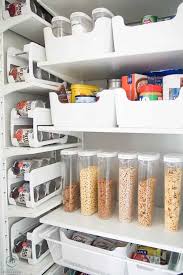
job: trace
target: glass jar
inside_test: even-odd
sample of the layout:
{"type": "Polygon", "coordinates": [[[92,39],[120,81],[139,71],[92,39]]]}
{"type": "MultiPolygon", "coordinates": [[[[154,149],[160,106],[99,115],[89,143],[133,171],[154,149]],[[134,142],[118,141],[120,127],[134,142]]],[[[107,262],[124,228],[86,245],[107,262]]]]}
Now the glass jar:
{"type": "Polygon", "coordinates": [[[97,212],[97,160],[97,151],[82,151],[78,153],[79,159],[80,182],[80,189],[81,209],[81,214],[86,215],[91,215],[97,212]]]}
{"type": "Polygon", "coordinates": [[[145,154],[140,154],[138,157],[139,168],[138,175],[138,220],[140,224],[147,227],[152,225],[154,206],[155,191],[157,180],[157,168],[160,156],[158,153],[147,153],[145,154]]]}
{"type": "Polygon", "coordinates": [[[112,12],[105,8],[97,8],[93,10],[92,13],[93,21],[96,22],[96,20],[103,17],[112,18],[114,15],[112,12]]]}
{"type": "Polygon", "coordinates": [[[112,216],[114,207],[114,199],[115,187],[114,172],[115,162],[117,155],[117,153],[113,152],[101,152],[97,154],[98,160],[98,216],[103,219],[108,219],[112,216]]]}
{"type": "Polygon", "coordinates": [[[121,153],[118,155],[119,163],[119,219],[121,222],[124,221],[131,222],[134,214],[134,197],[136,189],[137,179],[138,170],[137,165],[137,154],[135,153],[121,153]]]}
{"type": "Polygon", "coordinates": [[[63,193],[63,197],[64,211],[68,212],[72,212],[80,208],[80,188],[79,184],[78,165],[78,151],[76,150],[62,150],[61,153],[61,158],[63,162],[64,166],[64,176],[63,193]]]}
{"type": "Polygon", "coordinates": [[[82,12],[73,12],[70,17],[72,29],[72,34],[79,34],[88,32],[92,31],[93,25],[92,19],[86,14],[82,12]]]}
{"type": "Polygon", "coordinates": [[[61,16],[56,16],[55,18],[54,16],[51,22],[52,24],[52,31],[54,36],[57,37],[61,37],[69,35],[71,35],[71,27],[70,20],[68,18],[61,16]]]}
{"type": "Polygon", "coordinates": [[[165,203],[164,207],[165,211],[165,228],[170,231],[178,231],[179,227],[181,209],[181,205],[182,179],[182,174],[183,155],[177,154],[169,154],[164,156],[164,174],[165,196],[165,203]]]}

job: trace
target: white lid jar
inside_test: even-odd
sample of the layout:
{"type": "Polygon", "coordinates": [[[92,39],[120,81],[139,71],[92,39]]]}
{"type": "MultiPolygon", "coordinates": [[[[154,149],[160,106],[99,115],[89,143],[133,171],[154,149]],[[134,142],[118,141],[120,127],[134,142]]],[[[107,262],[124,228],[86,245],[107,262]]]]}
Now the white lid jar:
{"type": "Polygon", "coordinates": [[[54,36],[58,37],[62,37],[67,35],[71,35],[71,27],[70,20],[68,18],[61,16],[56,16],[55,18],[54,16],[51,22],[52,24],[52,31],[54,36]]]}
{"type": "Polygon", "coordinates": [[[165,196],[164,208],[165,212],[165,228],[169,231],[178,231],[180,222],[181,205],[182,195],[182,178],[183,172],[182,168],[183,164],[183,155],[179,154],[169,154],[164,156],[164,174],[165,196]]]}
{"type": "Polygon", "coordinates": [[[93,23],[91,18],[86,14],[82,12],[75,12],[71,14],[70,18],[72,30],[72,34],[79,34],[88,32],[92,31],[93,27],[93,23]]]}
{"type": "Polygon", "coordinates": [[[114,17],[114,14],[112,12],[105,8],[97,8],[93,10],[92,13],[93,20],[95,23],[97,19],[104,17],[110,18],[114,17]]]}

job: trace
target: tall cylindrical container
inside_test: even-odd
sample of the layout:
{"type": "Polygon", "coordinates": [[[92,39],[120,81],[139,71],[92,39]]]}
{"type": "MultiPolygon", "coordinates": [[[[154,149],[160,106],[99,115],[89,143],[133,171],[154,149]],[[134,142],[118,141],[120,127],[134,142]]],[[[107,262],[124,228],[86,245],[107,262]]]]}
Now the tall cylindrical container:
{"type": "Polygon", "coordinates": [[[165,211],[165,228],[170,231],[177,231],[179,228],[180,219],[181,207],[181,202],[182,196],[181,198],[182,186],[182,174],[183,155],[177,154],[170,154],[164,156],[164,174],[165,196],[165,203],[164,207],[165,211]]]}
{"type": "Polygon", "coordinates": [[[80,188],[79,184],[78,165],[78,151],[76,150],[65,150],[61,151],[61,158],[64,164],[64,181],[63,194],[63,198],[64,210],[67,212],[72,212],[80,208],[80,188]]]}
{"type": "Polygon", "coordinates": [[[97,165],[97,152],[95,151],[82,151],[78,153],[79,159],[80,182],[80,189],[81,209],[81,214],[86,215],[91,215],[97,212],[97,176],[98,172],[97,165]]]}
{"type": "Polygon", "coordinates": [[[151,226],[153,217],[154,206],[155,190],[157,182],[157,172],[158,164],[160,156],[158,153],[149,153],[147,154],[140,154],[138,157],[139,170],[138,173],[138,220],[141,225],[146,226],[151,226]]]}
{"type": "Polygon", "coordinates": [[[119,219],[122,223],[122,221],[131,222],[134,214],[134,204],[135,194],[137,182],[137,176],[138,172],[137,163],[137,154],[135,153],[121,153],[118,155],[119,163],[119,219]]]}
{"type": "Polygon", "coordinates": [[[97,154],[98,160],[98,216],[103,219],[108,219],[112,216],[113,212],[114,204],[115,181],[114,176],[114,170],[115,162],[117,155],[117,153],[113,152],[101,152],[97,154]]]}

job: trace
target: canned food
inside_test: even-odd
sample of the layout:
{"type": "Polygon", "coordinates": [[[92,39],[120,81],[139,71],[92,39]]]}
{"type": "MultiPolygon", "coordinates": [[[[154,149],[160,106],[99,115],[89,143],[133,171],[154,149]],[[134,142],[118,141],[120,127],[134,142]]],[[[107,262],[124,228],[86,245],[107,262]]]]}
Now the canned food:
{"type": "Polygon", "coordinates": [[[27,259],[28,259],[32,258],[32,245],[31,241],[26,240],[26,242],[25,240],[22,244],[22,248],[19,254],[20,258],[27,259]]]}
{"type": "Polygon", "coordinates": [[[98,100],[96,100],[96,96],[86,96],[78,95],[80,96],[75,96],[75,103],[94,103],[98,100]]]}
{"type": "Polygon", "coordinates": [[[42,184],[37,186],[34,188],[34,201],[37,202],[45,197],[46,197],[47,193],[46,195],[46,184],[42,184]]]}
{"type": "Polygon", "coordinates": [[[72,97],[71,101],[73,102],[71,103],[75,103],[75,97],[78,96],[92,96],[96,94],[98,91],[99,93],[99,87],[94,85],[78,84],[72,84],[71,87],[72,97]]]}
{"type": "Polygon", "coordinates": [[[9,72],[9,76],[12,76],[15,82],[21,82],[25,81],[25,73],[27,70],[27,68],[25,68],[18,66],[13,65],[10,70],[9,72]]]}
{"type": "Polygon", "coordinates": [[[8,5],[7,8],[8,11],[10,16],[12,17],[17,16],[22,14],[22,8],[25,4],[25,1],[18,0],[16,1],[15,2],[8,5]]]}
{"type": "Polygon", "coordinates": [[[148,15],[144,16],[142,20],[142,24],[146,24],[153,23],[158,21],[158,17],[156,16],[151,15],[148,15]]]}
{"type": "Polygon", "coordinates": [[[121,88],[121,79],[112,79],[108,80],[108,89],[112,89],[121,88]]]}
{"type": "Polygon", "coordinates": [[[12,188],[10,195],[10,197],[14,199],[16,202],[17,203],[22,204],[26,204],[26,202],[30,200],[30,189],[29,182],[26,182],[22,184],[18,187],[17,186],[12,188]]]}
{"type": "Polygon", "coordinates": [[[19,161],[15,161],[12,168],[13,173],[18,176],[23,175],[25,173],[29,172],[31,168],[33,161],[31,160],[21,160],[19,161]]]}
{"type": "Polygon", "coordinates": [[[17,113],[21,116],[26,116],[27,118],[28,114],[28,111],[32,111],[36,108],[45,108],[45,103],[43,101],[39,100],[29,101],[23,100],[19,102],[16,105],[16,109],[17,113]]]}
{"type": "Polygon", "coordinates": [[[16,131],[14,135],[15,140],[16,139],[20,146],[29,146],[29,143],[32,138],[33,140],[33,129],[31,128],[25,129],[27,128],[23,129],[21,128],[17,130],[16,131]]]}

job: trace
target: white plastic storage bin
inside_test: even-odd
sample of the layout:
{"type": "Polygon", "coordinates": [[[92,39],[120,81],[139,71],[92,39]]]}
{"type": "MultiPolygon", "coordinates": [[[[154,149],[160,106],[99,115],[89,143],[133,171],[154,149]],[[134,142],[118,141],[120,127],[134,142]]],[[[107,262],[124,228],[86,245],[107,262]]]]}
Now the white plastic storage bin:
{"type": "Polygon", "coordinates": [[[116,92],[116,103],[117,121],[117,125],[122,128],[136,128],[163,129],[183,129],[183,89],[182,87],[179,97],[174,100],[150,101],[131,101],[127,99],[126,93],[123,89],[119,89],[116,92]]]}
{"type": "Polygon", "coordinates": [[[43,274],[45,275],[64,275],[64,267],[54,264],[48,271],[43,274]]]}
{"type": "Polygon", "coordinates": [[[178,8],[176,17],[170,20],[155,23],[133,26],[126,26],[122,17],[121,16],[117,16],[112,19],[113,28],[114,42],[115,52],[118,52],[124,55],[139,54],[159,53],[171,51],[177,51],[183,49],[182,31],[183,17],[183,3],[178,8]],[[135,42],[139,41],[139,43],[135,42]]]}
{"type": "Polygon", "coordinates": [[[101,93],[99,100],[95,103],[61,103],[58,99],[58,95],[55,93],[49,93],[50,99],[50,104],[51,110],[52,122],[55,127],[94,127],[98,128],[103,127],[116,127],[116,119],[115,100],[115,96],[114,91],[106,90],[101,93]]]}
{"type": "Polygon", "coordinates": [[[128,260],[127,261],[128,271],[128,275],[170,275],[172,274],[177,275],[177,272],[168,270],[168,265],[162,266],[164,265],[152,264],[131,259],[132,253],[136,251],[136,245],[132,244],[129,244],[127,247],[127,256],[128,260]]]}
{"type": "Polygon", "coordinates": [[[125,256],[126,251],[126,247],[121,247],[111,251],[106,250],[88,245],[78,242],[69,239],[69,237],[73,232],[68,230],[60,231],[60,229],[52,227],[52,229],[47,231],[44,235],[44,238],[47,240],[50,251],[53,258],[54,262],[60,265],[67,266],[74,269],[83,271],[93,275],[109,275],[113,274],[118,275],[123,275],[126,267],[125,256]]]}
{"type": "Polygon", "coordinates": [[[45,47],[46,51],[47,61],[52,63],[55,62],[64,62],[64,60],[72,59],[83,58],[94,56],[98,56],[102,54],[111,52],[114,50],[113,43],[112,23],[112,19],[104,17],[99,19],[95,22],[95,26],[93,31],[87,33],[83,33],[75,35],[71,35],[62,37],[55,37],[52,32],[52,28],[48,27],[44,29],[45,47]]]}

